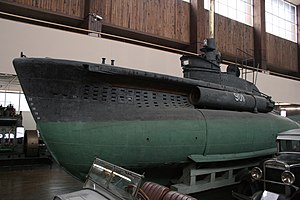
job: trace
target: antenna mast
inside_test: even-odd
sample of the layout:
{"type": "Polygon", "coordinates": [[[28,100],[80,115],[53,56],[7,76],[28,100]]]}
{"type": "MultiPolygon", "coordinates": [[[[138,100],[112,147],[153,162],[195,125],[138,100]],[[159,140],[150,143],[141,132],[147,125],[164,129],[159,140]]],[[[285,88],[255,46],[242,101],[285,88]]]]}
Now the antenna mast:
{"type": "Polygon", "coordinates": [[[215,4],[215,0],[210,0],[210,4],[209,19],[209,38],[214,38],[214,12],[215,4]]]}

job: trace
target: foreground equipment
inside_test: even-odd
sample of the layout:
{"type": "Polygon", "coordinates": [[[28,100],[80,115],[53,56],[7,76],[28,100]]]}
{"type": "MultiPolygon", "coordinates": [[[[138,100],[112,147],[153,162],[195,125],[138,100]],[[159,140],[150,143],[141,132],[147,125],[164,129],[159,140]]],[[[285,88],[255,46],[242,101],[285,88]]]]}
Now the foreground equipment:
{"type": "Polygon", "coordinates": [[[244,200],[249,199],[258,200],[262,199],[277,200],[286,200],[299,199],[300,197],[299,191],[300,183],[300,129],[295,129],[280,133],[277,137],[277,143],[278,147],[276,156],[274,158],[265,160],[257,167],[252,168],[252,170],[243,174],[241,180],[238,190],[233,192],[233,196],[239,199],[244,200]]]}
{"type": "Polygon", "coordinates": [[[7,167],[25,165],[29,165],[40,164],[44,163],[47,164],[51,164],[51,160],[49,160],[49,154],[44,143],[39,137],[37,130],[25,130],[22,124],[22,111],[16,113],[16,110],[12,104],[8,104],[10,105],[4,106],[0,105],[0,163],[0,167],[7,167]]]}
{"type": "Polygon", "coordinates": [[[196,200],[196,199],[187,195],[182,194],[175,191],[171,191],[166,187],[155,183],[149,182],[145,182],[142,186],[142,180],[143,176],[110,163],[100,159],[96,158],[92,165],[88,174],[82,190],[71,193],[60,195],[55,196],[53,200],[75,200],[79,199],[94,200],[110,199],[111,200],[132,200],[136,199],[143,200],[176,200],[180,199],[189,200],[196,200]]]}
{"type": "Polygon", "coordinates": [[[0,105],[0,160],[10,158],[14,156],[19,156],[24,153],[23,152],[23,144],[24,130],[22,126],[22,112],[18,113],[16,113],[16,111],[12,104],[8,104],[10,105],[4,106],[0,105]],[[20,129],[22,130],[22,134],[18,133],[18,127],[21,133],[20,129]]]}

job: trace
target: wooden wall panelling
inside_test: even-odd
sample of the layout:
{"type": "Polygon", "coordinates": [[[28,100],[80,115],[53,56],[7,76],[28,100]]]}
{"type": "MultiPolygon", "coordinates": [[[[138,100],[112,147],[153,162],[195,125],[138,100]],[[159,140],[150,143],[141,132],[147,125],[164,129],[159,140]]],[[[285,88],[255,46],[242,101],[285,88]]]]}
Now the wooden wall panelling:
{"type": "MultiPolygon", "coordinates": [[[[299,42],[295,43],[281,38],[268,33],[266,35],[266,49],[268,50],[266,54],[268,68],[272,70],[278,71],[281,72],[299,72],[299,67],[298,62],[299,58],[298,51],[299,42]]],[[[299,25],[298,28],[299,30],[299,25]]],[[[298,40],[299,41],[299,37],[298,40]]]]}
{"type": "MultiPolygon", "coordinates": [[[[226,46],[226,40],[227,40],[226,36],[227,28],[225,22],[226,21],[219,18],[225,18],[223,17],[218,16],[220,15],[215,14],[215,32],[216,44],[219,51],[223,54],[225,54],[227,49],[226,46]]],[[[227,35],[229,34],[228,32],[227,35]]]]}
{"type": "MultiPolygon", "coordinates": [[[[189,42],[190,40],[190,4],[187,3],[181,0],[177,0],[176,13],[176,31],[175,29],[176,38],[177,40],[182,41],[189,42]]],[[[199,0],[201,1],[203,0],[199,0]]]]}
{"type": "Polygon", "coordinates": [[[111,0],[94,0],[91,7],[93,12],[98,13],[104,18],[103,22],[116,26],[150,34],[160,37],[163,37],[184,42],[189,42],[189,16],[190,4],[181,0],[111,0]]]}
{"type": "Polygon", "coordinates": [[[84,12],[84,0],[2,0],[5,2],[9,2],[26,6],[49,11],[77,17],[83,18],[84,12]]]}
{"type": "Polygon", "coordinates": [[[208,36],[206,33],[206,28],[208,24],[206,20],[206,15],[204,7],[204,1],[202,0],[191,0],[190,15],[190,45],[188,50],[193,52],[196,53],[201,54],[200,48],[202,48],[202,43],[204,39],[208,36]]]}
{"type": "Polygon", "coordinates": [[[252,27],[234,20],[224,17],[220,15],[216,14],[215,17],[215,36],[218,50],[222,53],[224,59],[232,61],[235,61],[236,56],[240,59],[250,58],[249,57],[236,49],[241,49],[249,54],[253,55],[254,43],[253,29],[252,27]]]}
{"type": "MultiPolygon", "coordinates": [[[[164,17],[160,19],[159,18],[157,19],[159,24],[160,24],[160,29],[163,30],[164,30],[161,35],[159,28],[156,32],[159,35],[166,36],[164,37],[172,38],[176,39],[175,34],[176,34],[176,30],[175,21],[176,20],[175,15],[175,10],[177,1],[175,0],[167,0],[164,2],[168,4],[164,4],[163,2],[163,7],[157,7],[157,9],[156,10],[164,17]],[[166,9],[165,13],[162,8],[166,9]]],[[[160,6],[157,1],[157,6],[160,6]]]]}
{"type": "MultiPolygon", "coordinates": [[[[100,19],[94,18],[96,17],[95,14],[100,16],[100,17],[102,16],[93,12],[92,13],[91,1],[93,0],[85,0],[84,11],[84,18],[82,23],[81,26],[86,29],[98,32],[101,32],[102,30],[102,20],[100,19]]],[[[100,36],[99,34],[93,33],[91,35],[100,36]]]]}
{"type": "Polygon", "coordinates": [[[95,13],[101,16],[102,18],[103,16],[103,21],[110,21],[109,16],[106,14],[111,12],[106,9],[110,8],[106,5],[111,1],[95,0],[94,0],[89,3],[91,3],[90,8],[91,8],[90,12],[92,13],[95,13]]]}
{"type": "Polygon", "coordinates": [[[266,37],[265,18],[265,0],[254,0],[254,16],[253,20],[254,36],[254,52],[256,61],[260,66],[260,68],[265,69],[267,69],[266,60],[267,49],[266,46],[266,37]]]}
{"type": "Polygon", "coordinates": [[[267,54],[267,64],[269,69],[281,72],[298,72],[299,70],[297,56],[298,58],[298,44],[284,39],[273,35],[268,33],[266,35],[266,47],[268,50],[266,56],[267,54]]]}

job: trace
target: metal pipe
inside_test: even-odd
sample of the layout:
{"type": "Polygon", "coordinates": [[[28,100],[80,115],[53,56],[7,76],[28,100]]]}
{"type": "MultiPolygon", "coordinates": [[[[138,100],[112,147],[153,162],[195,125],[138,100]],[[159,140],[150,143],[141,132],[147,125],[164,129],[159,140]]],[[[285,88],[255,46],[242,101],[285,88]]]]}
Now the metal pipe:
{"type": "Polygon", "coordinates": [[[209,19],[209,38],[214,38],[214,14],[215,2],[214,0],[210,0],[210,4],[209,19]]]}

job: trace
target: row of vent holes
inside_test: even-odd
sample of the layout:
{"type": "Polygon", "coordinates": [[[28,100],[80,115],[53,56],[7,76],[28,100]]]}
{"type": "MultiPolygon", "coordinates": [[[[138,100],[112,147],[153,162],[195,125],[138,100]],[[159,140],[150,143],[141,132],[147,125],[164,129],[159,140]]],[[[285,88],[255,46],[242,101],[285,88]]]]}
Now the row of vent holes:
{"type": "MultiPolygon", "coordinates": [[[[94,87],[93,88],[93,92],[92,97],[93,95],[92,99],[94,100],[98,100],[98,96],[99,88],[100,87],[96,86],[94,87]]],[[[84,99],[88,99],[89,94],[90,90],[90,86],[89,85],[85,85],[84,92],[84,99]]]]}
{"type": "MultiPolygon", "coordinates": [[[[144,92],[144,96],[145,104],[146,107],[150,107],[148,100],[148,93],[146,92],[144,92]]],[[[139,105],[139,107],[140,107],[140,106],[139,105]]]]}
{"type": "MultiPolygon", "coordinates": [[[[98,100],[99,87],[98,86],[94,86],[93,88],[93,92],[92,96],[93,95],[92,99],[94,100],[98,100]]],[[[88,99],[89,94],[90,90],[91,87],[87,85],[85,85],[84,92],[84,99],[88,99]]],[[[104,87],[103,86],[102,100],[105,101],[106,101],[107,95],[107,90],[110,88],[104,87]]]]}
{"type": "Polygon", "coordinates": [[[88,99],[89,92],[90,88],[88,85],[85,85],[84,92],[84,99],[88,99]]]}
{"type": "MultiPolygon", "coordinates": [[[[138,101],[137,103],[139,108],[143,107],[141,105],[140,99],[141,101],[140,96],[141,98],[141,93],[142,92],[138,91],[136,93],[136,100],[138,101]]],[[[148,100],[148,92],[144,92],[143,96],[144,98],[145,105],[146,107],[150,107],[148,100]]],[[[156,93],[152,93],[152,98],[155,99],[156,99],[156,93]]],[[[153,105],[158,106],[158,103],[156,102],[153,103],[155,104],[153,105]]]]}
{"type": "Polygon", "coordinates": [[[141,95],[141,92],[140,91],[136,91],[136,99],[138,107],[141,108],[142,106],[140,100],[141,102],[141,97],[140,99],[141,95]]]}
{"type": "Polygon", "coordinates": [[[103,87],[102,97],[102,101],[106,101],[107,99],[108,93],[108,89],[110,88],[106,87],[103,87]]]}
{"type": "MultiPolygon", "coordinates": [[[[100,87],[96,86],[93,89],[93,100],[98,100],[98,96],[99,88],[100,87]]],[[[112,95],[111,100],[112,102],[116,102],[117,94],[117,90],[116,88],[112,88],[112,95]]],[[[85,87],[84,94],[85,95],[84,99],[88,99],[88,94],[90,90],[90,86],[86,85],[85,87]]],[[[140,98],[141,91],[137,91],[136,94],[136,99],[138,102],[139,107],[142,107],[141,104],[142,103],[138,101],[142,100],[140,98]]],[[[144,99],[146,106],[147,107],[151,107],[149,106],[148,97],[148,92],[144,92],[144,99]]],[[[101,100],[106,100],[107,96],[107,90],[110,88],[104,87],[102,97],[104,98],[101,100]]],[[[171,101],[174,106],[176,106],[175,100],[175,96],[172,95],[171,97],[171,101]]],[[[180,96],[176,96],[177,101],[179,105],[182,105],[180,96]]],[[[157,99],[156,93],[152,93],[152,97],[153,99],[157,99]]],[[[167,99],[167,95],[165,94],[163,94],[163,100],[166,101],[167,99]]],[[[158,102],[154,101],[154,106],[158,107],[158,102]]],[[[120,93],[121,92],[125,93],[126,90],[124,89],[120,89],[120,93]]],[[[168,102],[164,102],[165,106],[168,107],[169,107],[168,102]]],[[[124,101],[125,97],[124,96],[120,96],[121,101],[123,99],[124,101]]],[[[133,91],[131,90],[128,91],[129,95],[131,92],[133,95],[133,91]]]]}
{"type": "Polygon", "coordinates": [[[95,100],[98,100],[99,87],[97,86],[96,85],[93,89],[93,98],[91,99],[95,100]]]}
{"type": "MultiPolygon", "coordinates": [[[[134,91],[132,90],[126,90],[122,88],[122,89],[119,90],[120,92],[121,93],[129,95],[131,97],[132,97],[132,98],[129,98],[127,100],[132,102],[133,100],[133,97],[134,91]]],[[[119,97],[121,101],[125,101],[126,97],[127,96],[120,95],[119,97]]]]}
{"type": "MultiPolygon", "coordinates": [[[[116,102],[117,96],[117,92],[116,94],[117,89],[116,88],[112,88],[112,94],[111,98],[112,102],[116,102]]],[[[131,96],[133,96],[134,91],[132,90],[128,90],[127,93],[128,94],[131,96]]],[[[125,101],[125,96],[121,95],[119,95],[119,97],[121,101],[125,101]]],[[[118,90],[121,92],[119,93],[126,93],[126,91],[127,90],[123,89],[118,90]]]]}
{"type": "Polygon", "coordinates": [[[116,90],[116,88],[112,88],[111,91],[111,100],[112,102],[116,102],[117,95],[116,90]]]}
{"type": "MultiPolygon", "coordinates": [[[[140,100],[141,100],[140,96],[141,97],[140,93],[142,92],[138,91],[136,93],[136,99],[138,102],[137,101],[138,107],[142,108],[140,107],[142,107],[140,100]]],[[[150,107],[148,100],[148,93],[146,92],[144,92],[144,100],[146,107],[150,107]]],[[[176,107],[175,96],[171,95],[173,96],[169,96],[171,97],[171,101],[174,107],[175,105],[176,107]]],[[[179,105],[182,105],[181,101],[181,97],[180,96],[176,96],[177,101],[179,105]]],[[[152,93],[152,97],[153,99],[157,99],[156,93],[152,93]]],[[[166,101],[167,101],[167,95],[165,94],[163,94],[163,100],[166,101]]],[[[157,101],[154,101],[153,103],[155,107],[158,107],[159,106],[157,101]]],[[[170,107],[169,106],[168,102],[164,102],[164,104],[166,107],[170,107]]],[[[122,95],[121,98],[123,97],[122,95]]]]}

